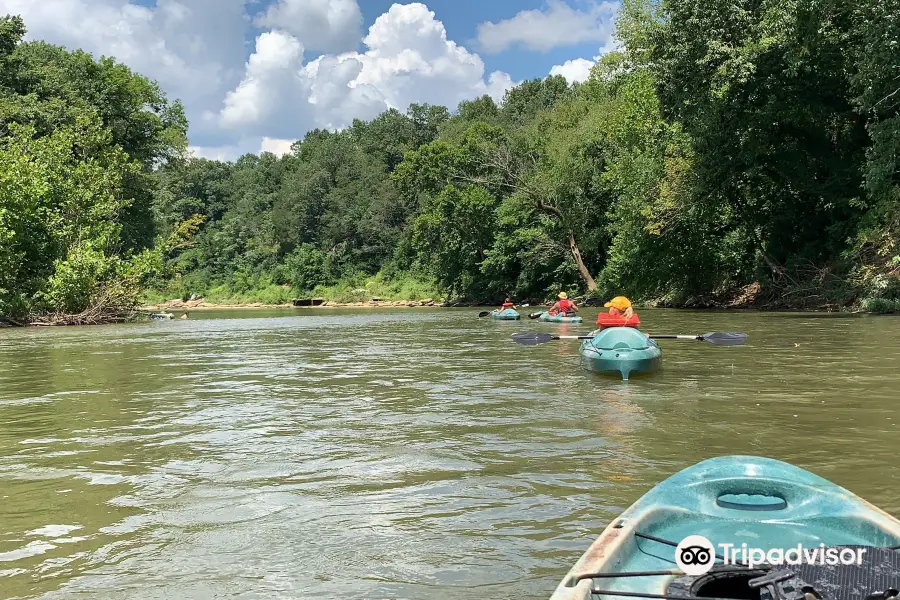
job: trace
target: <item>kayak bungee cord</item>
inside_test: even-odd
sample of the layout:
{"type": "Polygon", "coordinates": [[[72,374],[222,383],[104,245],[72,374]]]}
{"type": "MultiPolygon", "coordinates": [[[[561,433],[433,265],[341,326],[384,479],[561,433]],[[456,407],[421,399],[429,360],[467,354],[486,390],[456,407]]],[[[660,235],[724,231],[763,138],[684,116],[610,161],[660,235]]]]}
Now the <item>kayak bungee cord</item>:
{"type": "Polygon", "coordinates": [[[665,600],[740,600],[735,598],[725,598],[694,596],[687,595],[683,596],[663,594],[657,594],[637,592],[612,591],[606,590],[592,589],[590,594],[595,595],[622,596],[641,598],[645,598],[665,600]]]}
{"type": "MultiPolygon", "coordinates": [[[[660,543],[672,546],[677,548],[678,544],[674,542],[639,532],[634,532],[635,537],[643,538],[660,543]]],[[[715,553],[714,557],[724,561],[725,557],[715,553]]]]}
{"type": "MultiPolygon", "coordinates": [[[[575,578],[576,583],[577,582],[587,579],[605,578],[634,577],[651,576],[684,575],[682,571],[675,569],[670,570],[652,571],[636,571],[616,573],[593,573],[580,575],[575,578]]],[[[770,569],[771,565],[762,565],[755,567],[736,566],[725,569],[717,570],[717,573],[729,572],[750,572],[770,569]]]]}

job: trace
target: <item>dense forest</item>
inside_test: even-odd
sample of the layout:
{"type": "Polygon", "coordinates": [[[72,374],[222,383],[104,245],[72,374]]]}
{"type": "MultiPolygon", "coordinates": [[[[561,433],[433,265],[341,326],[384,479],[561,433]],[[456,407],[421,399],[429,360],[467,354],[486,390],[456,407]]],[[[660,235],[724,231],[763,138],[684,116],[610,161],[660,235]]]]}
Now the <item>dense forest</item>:
{"type": "Polygon", "coordinates": [[[113,60],[37,42],[22,42],[26,26],[17,16],[0,19],[0,315],[13,319],[56,319],[75,323],[124,317],[145,299],[199,296],[227,301],[282,302],[301,293],[364,301],[374,295],[410,299],[431,295],[460,300],[546,299],[561,289],[593,296],[624,295],[669,306],[747,304],[763,307],[819,308],[850,305],[883,312],[900,307],[900,170],[900,0],[780,0],[627,0],[616,23],[622,49],[605,55],[585,83],[570,85],[560,76],[523,82],[498,104],[487,96],[447,107],[415,105],[336,131],[312,130],[284,156],[246,155],[231,164],[186,156],[188,123],[180,102],[168,100],[157,85],[113,60]]]}

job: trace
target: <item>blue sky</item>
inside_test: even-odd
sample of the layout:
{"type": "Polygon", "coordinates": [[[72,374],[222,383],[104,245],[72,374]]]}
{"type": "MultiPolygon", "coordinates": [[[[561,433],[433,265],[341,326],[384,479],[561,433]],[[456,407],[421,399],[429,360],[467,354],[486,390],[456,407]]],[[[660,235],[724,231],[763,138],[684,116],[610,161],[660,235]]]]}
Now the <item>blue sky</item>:
{"type": "Polygon", "coordinates": [[[28,37],[113,57],[159,83],[169,96],[182,100],[191,123],[190,142],[195,155],[231,160],[244,153],[265,150],[281,153],[313,127],[342,128],[357,118],[370,119],[391,106],[404,111],[411,102],[441,104],[454,109],[460,101],[488,93],[499,102],[507,89],[521,81],[557,72],[572,82],[585,80],[596,57],[613,47],[613,22],[618,3],[601,0],[429,0],[400,3],[381,0],[0,0],[0,13],[22,14],[29,32],[28,37]]]}

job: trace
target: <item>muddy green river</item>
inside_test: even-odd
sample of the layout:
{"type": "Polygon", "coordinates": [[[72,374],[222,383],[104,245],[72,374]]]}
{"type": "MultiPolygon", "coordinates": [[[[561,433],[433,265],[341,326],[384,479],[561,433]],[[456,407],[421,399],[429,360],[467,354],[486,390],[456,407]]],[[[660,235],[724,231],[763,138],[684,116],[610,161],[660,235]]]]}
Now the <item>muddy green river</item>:
{"type": "Polygon", "coordinates": [[[509,335],[521,331],[589,333],[598,309],[585,309],[583,326],[477,319],[478,310],[299,310],[194,312],[189,320],[116,326],[0,330],[0,598],[57,599],[365,598],[444,599],[545,599],[604,526],[656,483],[683,467],[714,455],[753,454],[786,460],[834,481],[899,517],[900,318],[641,310],[643,329],[652,333],[747,332],[745,347],[718,347],[695,341],[661,341],[664,367],[655,375],[623,382],[580,369],[577,341],[556,341],[532,348],[513,344],[509,335]]]}

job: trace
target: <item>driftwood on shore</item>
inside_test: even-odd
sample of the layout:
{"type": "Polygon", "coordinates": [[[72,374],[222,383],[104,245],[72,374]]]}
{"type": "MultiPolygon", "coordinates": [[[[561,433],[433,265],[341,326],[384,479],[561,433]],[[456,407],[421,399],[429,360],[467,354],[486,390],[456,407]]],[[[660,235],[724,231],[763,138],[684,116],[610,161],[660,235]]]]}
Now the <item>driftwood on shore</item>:
{"type": "Polygon", "coordinates": [[[61,326],[90,325],[124,323],[134,320],[137,311],[119,311],[113,312],[93,310],[90,309],[77,314],[54,313],[35,317],[29,320],[29,324],[36,326],[61,326]]]}
{"type": "Polygon", "coordinates": [[[76,314],[53,313],[29,317],[27,320],[20,320],[7,317],[0,317],[0,326],[20,327],[33,326],[66,326],[123,323],[134,320],[137,313],[133,312],[117,314],[96,314],[88,311],[76,314]]]}
{"type": "Polygon", "coordinates": [[[61,311],[57,311],[31,315],[22,319],[12,319],[8,317],[0,317],[0,322],[5,321],[20,327],[27,325],[40,326],[59,326],[92,325],[122,323],[134,320],[138,313],[132,296],[116,291],[104,289],[94,296],[90,306],[77,313],[68,313],[61,311]]]}

